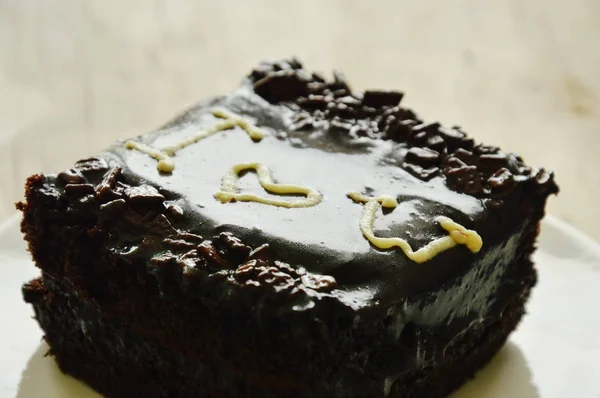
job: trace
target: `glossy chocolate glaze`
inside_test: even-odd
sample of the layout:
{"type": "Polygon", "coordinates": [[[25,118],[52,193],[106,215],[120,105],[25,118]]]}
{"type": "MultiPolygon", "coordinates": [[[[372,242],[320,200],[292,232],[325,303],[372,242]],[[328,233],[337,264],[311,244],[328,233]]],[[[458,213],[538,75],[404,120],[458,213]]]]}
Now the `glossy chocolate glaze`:
{"type": "MultiPolygon", "coordinates": [[[[348,288],[361,290],[360,297],[367,303],[386,298],[393,301],[426,286],[419,282],[427,274],[444,272],[439,269],[450,258],[459,265],[476,257],[463,247],[456,247],[424,264],[414,264],[398,249],[380,250],[370,245],[358,228],[362,207],[346,197],[348,192],[357,191],[378,195],[384,194],[396,196],[400,203],[399,207],[377,218],[376,231],[380,236],[401,236],[417,248],[446,233],[433,218],[440,215],[448,216],[467,227],[476,227],[475,221],[485,218],[485,210],[480,200],[471,196],[451,191],[440,176],[424,183],[399,167],[407,150],[405,144],[367,138],[352,138],[344,134],[321,129],[291,131],[293,112],[283,106],[271,105],[253,93],[247,83],[226,97],[210,101],[189,111],[157,132],[137,139],[156,148],[168,147],[187,135],[212,126],[220,120],[210,114],[211,107],[220,106],[249,119],[265,131],[266,137],[259,142],[253,142],[239,127],[219,133],[179,151],[174,158],[175,170],[171,173],[159,173],[156,160],[141,152],[127,149],[121,144],[114,146],[108,156],[116,157],[123,166],[123,174],[134,180],[147,181],[181,201],[192,221],[189,229],[206,237],[222,231],[230,231],[247,243],[257,245],[269,243],[280,260],[316,273],[335,276],[338,281],[347,281],[348,288]],[[219,190],[222,176],[235,164],[255,161],[261,162],[270,168],[276,182],[304,185],[317,189],[324,197],[322,203],[310,208],[289,209],[256,203],[221,203],[212,196],[219,190]]],[[[258,184],[255,175],[249,174],[240,180],[240,190],[268,196],[258,184]]]]}

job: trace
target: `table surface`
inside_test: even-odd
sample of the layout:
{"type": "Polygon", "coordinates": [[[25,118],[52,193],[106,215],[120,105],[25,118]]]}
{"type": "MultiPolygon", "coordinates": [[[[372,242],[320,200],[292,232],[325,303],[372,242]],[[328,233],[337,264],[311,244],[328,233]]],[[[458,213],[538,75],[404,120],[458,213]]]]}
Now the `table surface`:
{"type": "Polygon", "coordinates": [[[407,94],[403,103],[417,109],[425,119],[460,125],[483,142],[497,144],[507,150],[521,154],[529,164],[555,169],[562,192],[550,201],[549,211],[600,240],[600,207],[585,205],[600,194],[599,154],[597,149],[600,139],[600,2],[596,0],[411,1],[307,0],[292,3],[276,0],[187,2],[175,0],[82,1],[74,0],[0,0],[0,166],[3,170],[0,193],[0,221],[15,212],[13,203],[21,198],[24,179],[32,173],[57,171],[121,138],[152,130],[176,113],[204,97],[229,91],[260,59],[298,56],[309,68],[325,71],[340,67],[356,89],[397,87],[407,94]]]}

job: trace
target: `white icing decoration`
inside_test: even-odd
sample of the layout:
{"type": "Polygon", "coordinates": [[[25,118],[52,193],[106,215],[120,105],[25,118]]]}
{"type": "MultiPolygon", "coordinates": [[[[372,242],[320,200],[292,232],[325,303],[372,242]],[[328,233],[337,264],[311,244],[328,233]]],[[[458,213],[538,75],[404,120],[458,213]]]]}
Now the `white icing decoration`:
{"type": "Polygon", "coordinates": [[[147,154],[158,161],[157,169],[162,172],[171,172],[174,168],[174,163],[171,157],[160,150],[151,147],[142,143],[136,142],[130,140],[125,143],[125,147],[128,149],[135,149],[139,151],[147,154]]]}
{"type": "Polygon", "coordinates": [[[475,231],[469,230],[445,216],[437,216],[435,221],[439,222],[440,226],[448,232],[448,235],[437,239],[416,251],[413,250],[409,243],[405,240],[397,237],[389,238],[377,237],[374,233],[374,225],[377,212],[381,207],[394,208],[398,206],[398,202],[395,198],[386,195],[375,197],[369,197],[356,192],[347,194],[349,198],[358,203],[364,203],[364,207],[359,224],[361,232],[373,245],[381,249],[388,249],[393,247],[397,247],[401,248],[408,258],[417,263],[421,263],[430,260],[438,254],[444,251],[461,244],[465,245],[471,252],[475,253],[479,251],[483,244],[481,236],[475,231]]]}
{"type": "Polygon", "coordinates": [[[315,206],[322,201],[322,196],[318,191],[314,189],[291,184],[278,184],[273,181],[270,170],[265,166],[258,162],[236,164],[222,178],[221,190],[214,195],[214,197],[224,203],[235,201],[256,202],[276,206],[290,208],[298,208],[315,206]],[[247,170],[252,170],[256,171],[260,184],[266,191],[277,194],[291,194],[304,195],[304,198],[294,200],[272,199],[248,193],[239,193],[237,185],[240,173],[247,170]]]}
{"type": "Polygon", "coordinates": [[[186,147],[215,134],[218,132],[231,129],[237,126],[245,130],[252,140],[259,141],[264,137],[264,133],[257,127],[248,121],[233,113],[221,108],[215,108],[210,111],[214,116],[225,120],[210,128],[195,133],[185,138],[174,145],[160,149],[154,148],[145,144],[129,140],[125,144],[126,149],[135,149],[150,156],[158,161],[157,167],[160,172],[171,173],[174,169],[175,165],[172,156],[175,156],[176,152],[186,147]]]}

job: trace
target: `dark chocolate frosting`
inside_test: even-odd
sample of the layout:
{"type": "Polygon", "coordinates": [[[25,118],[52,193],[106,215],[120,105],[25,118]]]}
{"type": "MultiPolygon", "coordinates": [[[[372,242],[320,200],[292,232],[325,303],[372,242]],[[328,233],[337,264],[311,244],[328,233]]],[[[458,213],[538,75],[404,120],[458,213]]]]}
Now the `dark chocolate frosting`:
{"type": "MultiPolygon", "coordinates": [[[[336,73],[334,81],[329,83],[316,74],[310,75],[295,62],[263,64],[230,95],[207,101],[189,110],[158,130],[133,140],[157,148],[167,147],[194,133],[211,127],[220,121],[210,111],[216,107],[224,108],[252,122],[266,134],[260,142],[253,142],[240,127],[225,130],[182,149],[174,155],[175,169],[170,173],[159,173],[156,161],[145,153],[127,148],[121,141],[98,157],[107,160],[113,171],[95,179],[88,188],[74,180],[64,188],[80,198],[95,191],[111,191],[110,178],[119,178],[129,187],[124,200],[120,196],[104,207],[113,212],[127,201],[156,202],[183,216],[169,218],[175,229],[207,237],[226,233],[255,248],[268,243],[271,257],[312,274],[334,277],[337,288],[331,294],[353,308],[400,303],[407,297],[426,291],[468,271],[468,265],[485,257],[505,236],[492,228],[490,218],[506,205],[502,202],[527,190],[536,190],[544,197],[556,190],[551,173],[526,167],[518,157],[501,152],[498,148],[477,145],[459,129],[445,129],[438,124],[423,124],[412,111],[399,107],[401,93],[376,91],[352,93],[340,73],[336,73]],[[485,248],[476,255],[460,244],[421,264],[414,263],[398,248],[382,250],[370,244],[358,228],[363,207],[345,196],[353,190],[371,195],[390,195],[398,199],[399,207],[379,214],[375,226],[376,235],[384,237],[397,236],[406,239],[415,250],[448,233],[434,220],[438,216],[447,216],[465,227],[480,232],[485,248]],[[270,169],[276,182],[302,185],[318,190],[323,196],[322,202],[312,207],[291,209],[250,202],[221,203],[212,196],[220,189],[222,177],[234,164],[260,161],[270,169]]],[[[241,191],[270,196],[258,184],[254,174],[241,178],[241,191]]],[[[155,250],[158,255],[165,249],[161,246],[155,250]]]]}

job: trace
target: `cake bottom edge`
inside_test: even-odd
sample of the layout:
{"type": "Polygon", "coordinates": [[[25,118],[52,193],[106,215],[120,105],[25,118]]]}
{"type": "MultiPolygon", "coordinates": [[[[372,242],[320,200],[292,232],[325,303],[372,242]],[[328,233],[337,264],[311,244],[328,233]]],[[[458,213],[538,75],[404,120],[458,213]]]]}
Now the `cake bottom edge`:
{"type": "MultiPolygon", "coordinates": [[[[50,292],[45,289],[40,279],[25,286],[26,301],[33,303],[37,319],[45,333],[45,338],[60,369],[65,373],[77,378],[108,398],[135,397],[209,397],[230,398],[253,397],[269,398],[282,397],[331,397],[330,391],[321,395],[315,391],[306,392],[281,390],[275,391],[247,383],[236,375],[226,372],[216,364],[199,361],[165,348],[156,343],[140,339],[126,327],[105,319],[97,310],[61,292],[50,292]]],[[[472,348],[464,352],[449,356],[449,360],[407,374],[392,385],[388,394],[388,398],[411,397],[435,398],[447,396],[471,378],[492,359],[504,344],[510,334],[517,326],[525,311],[525,305],[531,288],[535,283],[535,272],[531,263],[521,265],[530,269],[530,276],[523,281],[521,292],[517,293],[499,318],[490,323],[481,331],[468,334],[462,337],[472,348]]]]}

